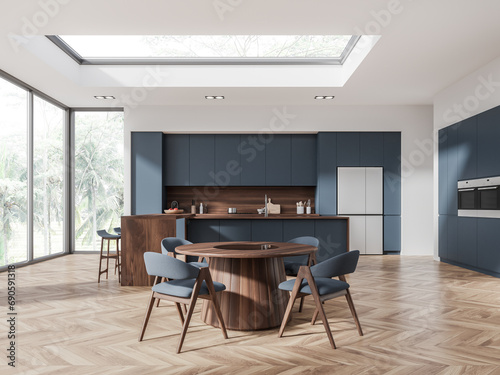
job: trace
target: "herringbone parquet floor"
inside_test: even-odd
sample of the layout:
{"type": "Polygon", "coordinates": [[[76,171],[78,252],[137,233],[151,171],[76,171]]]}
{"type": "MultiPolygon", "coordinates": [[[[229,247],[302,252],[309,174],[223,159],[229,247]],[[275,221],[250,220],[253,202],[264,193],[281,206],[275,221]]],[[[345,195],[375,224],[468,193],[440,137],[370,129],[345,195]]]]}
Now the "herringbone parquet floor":
{"type": "Polygon", "coordinates": [[[500,279],[434,261],[431,257],[377,256],[362,256],[356,273],[349,277],[353,297],[365,335],[359,337],[344,298],[327,302],[326,311],[338,349],[331,349],[321,323],[311,326],[309,320],[313,312],[313,303],[307,299],[302,313],[295,312],[283,338],[277,339],[278,329],[256,332],[228,332],[230,339],[224,340],[219,330],[206,325],[200,319],[200,303],[197,307],[181,354],[174,354],[181,328],[174,305],[164,302],[154,309],[144,342],[137,341],[149,294],[148,287],[120,287],[114,275],[97,285],[97,255],[71,255],[17,269],[17,366],[14,370],[6,365],[7,331],[7,273],[0,274],[1,321],[0,326],[0,374],[90,375],[95,374],[288,374],[500,374],[500,279]]]}

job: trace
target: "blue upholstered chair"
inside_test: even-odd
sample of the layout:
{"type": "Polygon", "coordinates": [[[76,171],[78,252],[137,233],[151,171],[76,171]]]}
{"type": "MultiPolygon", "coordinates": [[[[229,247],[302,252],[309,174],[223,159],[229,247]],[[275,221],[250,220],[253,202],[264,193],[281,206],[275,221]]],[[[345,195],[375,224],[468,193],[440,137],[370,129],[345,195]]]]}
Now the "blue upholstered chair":
{"type": "MultiPolygon", "coordinates": [[[[306,265],[312,265],[316,263],[315,253],[312,253],[310,257],[307,255],[288,257],[284,257],[285,272],[287,276],[297,276],[298,271],[301,266],[306,265]]],[[[308,245],[313,246],[317,248],[319,247],[319,241],[316,237],[310,236],[302,236],[286,241],[289,243],[294,243],[308,245]]],[[[299,308],[299,312],[301,312],[303,307],[304,298],[301,298],[299,308]]]]}
{"type": "MultiPolygon", "coordinates": [[[[177,255],[175,248],[182,245],[193,244],[189,241],[178,237],[168,237],[161,240],[162,253],[164,254],[173,256],[175,258],[177,255]]],[[[186,255],[186,262],[194,266],[199,267],[208,267],[208,262],[202,262],[203,258],[199,257],[192,256],[186,255]]]]}
{"type": "Polygon", "coordinates": [[[359,257],[359,250],[355,250],[338,255],[313,266],[301,266],[297,274],[297,278],[283,282],[279,285],[279,289],[292,292],[285,314],[283,318],[278,337],[282,337],[285,327],[290,316],[293,305],[296,299],[305,296],[312,295],[315,302],[316,308],[311,323],[314,324],[319,314],[323,323],[332,348],[336,348],[326,316],[323,307],[323,302],[341,296],[345,296],[356,325],[359,335],[364,336],[361,327],[349,290],[350,285],[346,281],[345,275],[355,272],[359,257]],[[339,279],[332,279],[332,277],[338,277],[339,279]]]}
{"type": "Polygon", "coordinates": [[[198,268],[173,257],[167,255],[154,252],[145,252],[144,259],[147,273],[155,278],[142,329],[139,337],[139,341],[143,340],[146,328],[156,299],[162,299],[169,300],[175,303],[183,326],[176,353],[180,353],[187,330],[198,298],[206,299],[212,302],[223,334],[224,338],[228,338],[225,326],[216,295],[216,293],[226,289],[225,285],[217,282],[213,282],[208,267],[198,268]],[[188,305],[187,313],[185,317],[179,304],[188,305]],[[161,282],[161,279],[169,280],[161,282]]]}
{"type": "Polygon", "coordinates": [[[106,279],[108,279],[109,259],[115,259],[115,275],[118,269],[118,279],[121,283],[121,266],[120,262],[119,241],[121,239],[121,235],[114,235],[109,233],[105,230],[100,230],[96,232],[101,238],[101,244],[99,266],[98,283],[100,283],[101,274],[106,273],[106,279]],[[116,250],[114,253],[110,253],[110,241],[116,241],[116,250]],[[102,261],[104,258],[106,261],[106,269],[102,270],[102,261]],[[107,241],[107,249],[106,253],[104,253],[104,241],[107,241]]]}

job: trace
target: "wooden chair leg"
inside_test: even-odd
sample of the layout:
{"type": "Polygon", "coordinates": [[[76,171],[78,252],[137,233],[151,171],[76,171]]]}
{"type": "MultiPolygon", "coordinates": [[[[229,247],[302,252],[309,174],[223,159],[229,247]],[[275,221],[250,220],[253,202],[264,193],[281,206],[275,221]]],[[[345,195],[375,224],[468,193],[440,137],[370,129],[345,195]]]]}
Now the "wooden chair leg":
{"type": "Polygon", "coordinates": [[[320,318],[321,318],[328,338],[333,349],[337,349],[332,335],[331,330],[324,311],[322,302],[321,301],[314,278],[311,273],[310,268],[304,266],[304,274],[312,293],[312,295],[316,305],[316,310],[318,310],[320,318]]]}
{"type": "Polygon", "coordinates": [[[149,302],[144,320],[142,329],[138,341],[142,341],[144,336],[147,325],[152,311],[153,305],[154,307],[155,298],[153,297],[154,293],[153,291],[149,302]]]}
{"type": "Polygon", "coordinates": [[[345,296],[347,301],[352,315],[356,325],[358,332],[360,336],[363,336],[363,332],[357,315],[353,302],[349,289],[346,289],[347,293],[345,296]]]}
{"type": "Polygon", "coordinates": [[[183,325],[185,320],[184,317],[184,315],[180,305],[180,303],[175,303],[177,308],[178,313],[181,321],[181,325],[183,325]]]}
{"type": "Polygon", "coordinates": [[[195,306],[198,296],[203,280],[199,274],[194,287],[192,293],[187,314],[186,315],[181,334],[177,349],[177,354],[180,353],[183,344],[187,331],[195,306]]]}
{"type": "Polygon", "coordinates": [[[305,297],[301,297],[300,301],[299,310],[297,311],[302,312],[304,300],[305,297]]]}
{"type": "Polygon", "coordinates": [[[121,266],[119,248],[119,239],[117,239],[116,242],[116,252],[117,256],[115,266],[115,273],[116,275],[116,270],[118,267],[118,275],[119,283],[121,283],[121,266]]]}
{"type": "Polygon", "coordinates": [[[282,337],[285,328],[291,314],[292,309],[300,289],[303,278],[301,271],[299,270],[296,281],[295,281],[289,301],[282,322],[278,335],[278,338],[282,337]]]}
{"type": "Polygon", "coordinates": [[[318,309],[315,309],[311,322],[311,325],[314,325],[317,319],[319,313],[318,309]]]}
{"type": "Polygon", "coordinates": [[[205,274],[204,276],[207,287],[217,316],[222,333],[224,338],[226,339],[228,338],[226,329],[225,325],[217,298],[210,272],[209,272],[207,268],[207,271],[204,270],[199,272],[204,272],[205,274]]]}
{"type": "Polygon", "coordinates": [[[102,266],[103,248],[103,244],[104,240],[105,239],[101,238],[101,247],[100,251],[99,266],[98,283],[100,283],[101,272],[102,266]]]}
{"type": "Polygon", "coordinates": [[[106,273],[106,280],[108,279],[109,269],[109,262],[110,246],[110,242],[108,238],[107,243],[107,256],[106,260],[107,264],[106,273]]]}

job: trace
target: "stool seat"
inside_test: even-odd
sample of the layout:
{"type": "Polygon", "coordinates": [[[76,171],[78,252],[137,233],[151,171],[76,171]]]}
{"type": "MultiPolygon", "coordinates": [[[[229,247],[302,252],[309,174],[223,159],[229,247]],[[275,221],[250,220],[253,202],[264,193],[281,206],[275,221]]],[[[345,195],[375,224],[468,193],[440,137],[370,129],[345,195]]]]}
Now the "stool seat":
{"type": "Polygon", "coordinates": [[[121,265],[120,261],[119,240],[121,239],[121,235],[116,235],[108,233],[106,230],[100,230],[96,232],[101,238],[101,244],[99,266],[98,283],[100,283],[101,274],[106,273],[106,279],[108,279],[109,259],[115,259],[115,275],[118,269],[118,279],[121,283],[121,265]],[[110,251],[110,241],[116,241],[116,252],[112,253],[110,251]],[[106,269],[102,270],[102,261],[104,258],[106,261],[106,269]],[[107,246],[106,253],[104,253],[104,243],[105,239],[107,242],[107,246]]]}

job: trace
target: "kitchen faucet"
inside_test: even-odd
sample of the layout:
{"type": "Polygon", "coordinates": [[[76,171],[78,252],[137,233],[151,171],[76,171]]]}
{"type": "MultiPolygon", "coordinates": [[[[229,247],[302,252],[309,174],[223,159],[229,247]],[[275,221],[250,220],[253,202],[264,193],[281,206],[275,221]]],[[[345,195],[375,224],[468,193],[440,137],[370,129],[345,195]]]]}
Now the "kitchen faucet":
{"type": "Polygon", "coordinates": [[[268,211],[267,200],[268,202],[267,194],[265,194],[265,205],[264,209],[265,217],[268,217],[268,211]]]}

